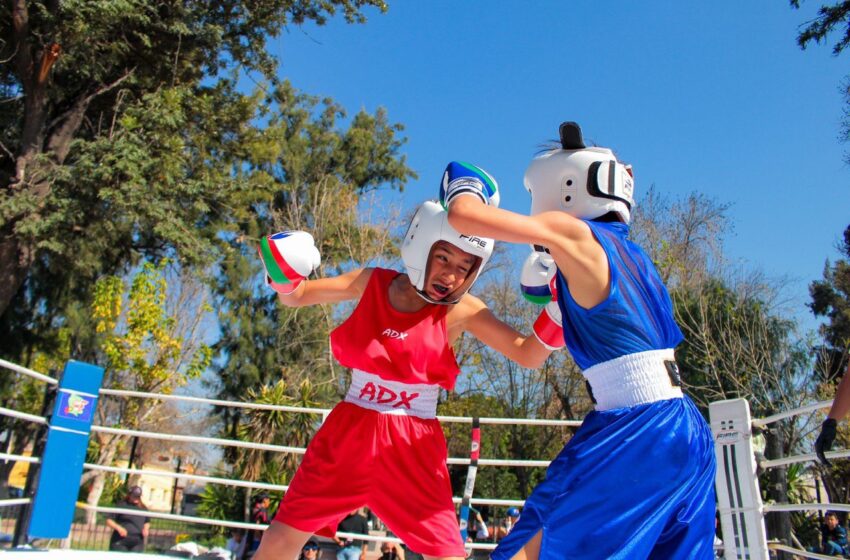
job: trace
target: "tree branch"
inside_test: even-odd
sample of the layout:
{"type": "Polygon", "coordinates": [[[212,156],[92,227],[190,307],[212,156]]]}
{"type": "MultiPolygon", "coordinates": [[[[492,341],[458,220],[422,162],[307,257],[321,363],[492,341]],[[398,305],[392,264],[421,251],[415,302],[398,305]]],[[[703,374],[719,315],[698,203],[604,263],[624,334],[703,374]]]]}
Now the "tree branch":
{"type": "Polygon", "coordinates": [[[135,72],[135,67],[127,70],[121,77],[110,83],[103,85],[90,94],[78,97],[69,110],[65,111],[50,123],[49,128],[56,128],[49,138],[47,144],[47,152],[53,154],[53,159],[61,164],[67,156],[71,142],[83,119],[86,110],[93,99],[117,87],[131,76],[135,72]]]}

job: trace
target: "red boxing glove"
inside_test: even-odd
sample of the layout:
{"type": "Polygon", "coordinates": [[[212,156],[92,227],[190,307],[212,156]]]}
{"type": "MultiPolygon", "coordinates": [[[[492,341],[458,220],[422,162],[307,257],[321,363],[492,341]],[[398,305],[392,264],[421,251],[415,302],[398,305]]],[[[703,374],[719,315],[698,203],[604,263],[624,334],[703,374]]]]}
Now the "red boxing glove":
{"type": "Polygon", "coordinates": [[[550,350],[557,350],[565,346],[562,324],[562,315],[557,300],[552,299],[543,309],[533,326],[533,332],[535,336],[543,346],[550,350]]]}

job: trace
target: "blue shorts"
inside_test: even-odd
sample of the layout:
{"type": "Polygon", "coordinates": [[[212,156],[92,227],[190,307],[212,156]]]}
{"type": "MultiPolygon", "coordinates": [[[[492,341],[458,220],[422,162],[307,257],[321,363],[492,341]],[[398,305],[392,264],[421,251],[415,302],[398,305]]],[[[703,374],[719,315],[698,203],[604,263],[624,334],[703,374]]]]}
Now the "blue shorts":
{"type": "Polygon", "coordinates": [[[714,484],[715,464],[713,440],[709,427],[691,400],[686,397],[630,407],[590,413],[577,432],[549,467],[545,480],[536,487],[527,501],[517,524],[490,556],[495,560],[507,560],[542,529],[540,559],[699,559],[712,560],[716,508],[714,484]]]}

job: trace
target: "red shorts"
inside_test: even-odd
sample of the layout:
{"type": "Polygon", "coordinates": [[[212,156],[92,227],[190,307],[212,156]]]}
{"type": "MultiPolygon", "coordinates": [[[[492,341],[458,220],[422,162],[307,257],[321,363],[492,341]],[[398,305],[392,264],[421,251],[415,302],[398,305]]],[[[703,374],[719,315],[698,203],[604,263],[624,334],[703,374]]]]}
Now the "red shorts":
{"type": "Polygon", "coordinates": [[[447,453],[445,438],[438,420],[381,413],[344,402],[335,407],[310,443],[302,461],[281,503],[274,520],[303,531],[332,537],[339,522],[356,508],[367,506],[411,549],[421,554],[440,557],[465,555],[454,507],[450,481],[446,465],[447,453]]]}

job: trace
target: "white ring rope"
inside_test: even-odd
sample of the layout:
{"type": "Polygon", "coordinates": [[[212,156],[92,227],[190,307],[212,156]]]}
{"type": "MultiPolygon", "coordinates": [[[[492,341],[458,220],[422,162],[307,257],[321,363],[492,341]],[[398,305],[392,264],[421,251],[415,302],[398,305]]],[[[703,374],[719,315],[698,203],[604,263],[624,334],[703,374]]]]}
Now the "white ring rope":
{"type": "Polygon", "coordinates": [[[8,416],[9,417],[31,421],[31,422],[46,425],[47,421],[45,417],[30,414],[21,412],[3,407],[0,407],[0,415],[8,416]]]}
{"type": "Polygon", "coordinates": [[[824,503],[812,503],[808,504],[766,504],[762,507],[764,512],[806,511],[815,511],[822,510],[850,512],[850,504],[824,503]]]}
{"type": "MultiPolygon", "coordinates": [[[[765,469],[779,466],[783,466],[796,463],[801,463],[818,460],[817,456],[812,453],[808,454],[805,454],[769,460],[766,459],[759,461],[759,465],[765,469]]],[[[829,459],[850,457],[850,450],[844,450],[842,451],[836,451],[826,452],[825,455],[829,459]]]]}
{"type": "Polygon", "coordinates": [[[128,390],[110,389],[102,389],[98,392],[103,395],[118,396],[124,396],[155,399],[156,400],[171,400],[204,404],[226,407],[278,411],[302,413],[312,413],[325,415],[329,413],[331,409],[300,407],[243,402],[232,401],[179,395],[142,392],[128,390]]]}
{"type": "Polygon", "coordinates": [[[0,367],[4,367],[53,385],[58,384],[58,380],[54,378],[5,360],[0,359],[0,367]]]}
{"type": "MultiPolygon", "coordinates": [[[[100,389],[99,394],[114,396],[124,396],[165,400],[172,400],[228,407],[268,410],[301,413],[327,415],[332,410],[325,408],[314,408],[252,403],[177,395],[164,394],[114,389],[100,389]]],[[[480,418],[481,424],[490,424],[558,426],[579,426],[583,422],[579,420],[567,420],[491,417],[493,418],[480,418]]],[[[439,421],[449,423],[472,423],[472,417],[444,416],[436,416],[439,421]]]]}
{"type": "Polygon", "coordinates": [[[0,453],[0,460],[23,462],[34,464],[41,464],[41,459],[37,457],[17,455],[5,453],[0,453]]]}
{"type": "Polygon", "coordinates": [[[15,499],[8,499],[0,500],[0,507],[8,507],[29,504],[32,500],[28,498],[17,498],[15,499]]]}
{"type": "MultiPolygon", "coordinates": [[[[268,526],[251,523],[220,520],[160,512],[147,510],[142,514],[146,517],[202,524],[254,530],[265,530],[268,526]]],[[[97,506],[93,506],[77,502],[76,507],[79,509],[94,511],[98,513],[140,515],[139,509],[131,509],[97,506]]]]}
{"type": "Polygon", "coordinates": [[[828,400],[826,401],[822,401],[794,409],[759,419],[755,418],[751,420],[752,425],[761,428],[769,424],[788,418],[809,412],[812,412],[821,409],[830,407],[834,401],[828,400]]]}
{"type": "Polygon", "coordinates": [[[223,485],[275,491],[287,491],[289,486],[258,482],[254,482],[237,479],[232,479],[185,473],[180,473],[169,471],[158,471],[143,469],[116,467],[102,465],[90,463],[84,463],[84,468],[93,470],[123,474],[138,475],[178,479],[185,479],[196,481],[214,483],[223,485]]]}
{"type": "Polygon", "coordinates": [[[283,453],[304,454],[305,448],[268,444],[259,444],[245,441],[206,437],[202,436],[193,436],[174,434],[166,434],[155,432],[114,428],[94,425],[90,428],[94,432],[106,433],[116,435],[127,435],[161,440],[187,442],[188,443],[204,443],[214,445],[237,447],[270,451],[275,451],[283,453]]]}
{"type": "Polygon", "coordinates": [[[771,550],[783,551],[807,558],[819,560],[835,560],[837,556],[830,556],[806,551],[798,549],[779,543],[773,543],[769,542],[767,547],[771,550]]]}

